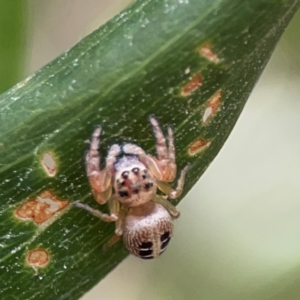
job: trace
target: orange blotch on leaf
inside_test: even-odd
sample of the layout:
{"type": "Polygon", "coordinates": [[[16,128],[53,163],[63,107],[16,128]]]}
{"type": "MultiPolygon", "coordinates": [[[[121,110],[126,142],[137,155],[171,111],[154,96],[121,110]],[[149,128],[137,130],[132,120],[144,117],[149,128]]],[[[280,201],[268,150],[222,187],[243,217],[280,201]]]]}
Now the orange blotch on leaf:
{"type": "Polygon", "coordinates": [[[43,267],[47,265],[49,261],[49,256],[48,252],[43,249],[37,248],[38,249],[31,250],[27,255],[26,260],[29,265],[35,267],[43,267]]]}
{"type": "Polygon", "coordinates": [[[208,124],[211,119],[216,113],[221,103],[222,91],[220,88],[219,90],[214,93],[209,99],[206,104],[206,107],[202,117],[202,122],[204,125],[208,124]]]}
{"type": "Polygon", "coordinates": [[[189,155],[193,156],[204,150],[210,146],[211,142],[211,141],[200,138],[196,140],[189,146],[188,151],[189,155]]]}
{"type": "Polygon", "coordinates": [[[202,78],[200,74],[195,74],[190,81],[186,84],[184,86],[181,90],[181,94],[184,98],[185,97],[189,95],[196,90],[201,87],[202,83],[202,78]]]}
{"type": "Polygon", "coordinates": [[[48,176],[53,177],[56,175],[57,169],[57,164],[53,154],[50,152],[46,152],[42,154],[41,162],[42,166],[48,176]]]}
{"type": "Polygon", "coordinates": [[[203,45],[198,48],[198,50],[199,54],[205,58],[215,63],[219,63],[220,61],[219,57],[212,51],[211,46],[212,45],[206,44],[203,45]]]}
{"type": "Polygon", "coordinates": [[[30,199],[20,207],[16,210],[15,214],[19,219],[26,220],[31,220],[39,225],[43,223],[52,217],[58,212],[67,206],[69,202],[65,200],[61,200],[56,197],[52,192],[48,191],[44,191],[34,199],[30,199]]]}

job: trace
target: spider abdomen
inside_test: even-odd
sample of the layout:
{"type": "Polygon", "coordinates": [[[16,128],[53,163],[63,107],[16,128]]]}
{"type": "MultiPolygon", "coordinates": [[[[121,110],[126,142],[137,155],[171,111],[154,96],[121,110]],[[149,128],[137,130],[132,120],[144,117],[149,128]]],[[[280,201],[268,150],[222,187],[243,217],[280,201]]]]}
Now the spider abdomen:
{"type": "Polygon", "coordinates": [[[162,254],[165,251],[173,233],[173,224],[172,219],[168,211],[161,205],[151,201],[142,206],[131,208],[125,218],[123,230],[123,238],[126,248],[134,255],[144,259],[150,259],[155,258],[162,254]]]}

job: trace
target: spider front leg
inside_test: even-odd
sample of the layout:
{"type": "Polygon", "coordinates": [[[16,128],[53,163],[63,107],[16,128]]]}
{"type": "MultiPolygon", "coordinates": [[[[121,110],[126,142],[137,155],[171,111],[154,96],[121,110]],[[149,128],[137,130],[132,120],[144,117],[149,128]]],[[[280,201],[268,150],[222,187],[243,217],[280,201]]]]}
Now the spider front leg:
{"type": "Polygon", "coordinates": [[[176,177],[177,167],[175,159],[174,135],[172,127],[168,125],[168,145],[165,137],[160,127],[158,122],[154,116],[150,116],[149,120],[153,128],[153,130],[156,140],[156,146],[157,158],[153,157],[147,159],[153,159],[159,170],[159,172],[156,177],[160,181],[172,182],[176,177]]]}
{"type": "MultiPolygon", "coordinates": [[[[100,170],[100,158],[98,150],[99,147],[101,131],[102,131],[101,127],[97,127],[93,133],[92,138],[90,145],[90,149],[87,153],[85,158],[86,162],[86,170],[89,182],[91,187],[92,193],[95,199],[99,204],[103,204],[108,201],[112,194],[112,188],[111,184],[112,176],[111,167],[100,170]]],[[[110,150],[108,155],[106,161],[109,166],[113,165],[115,158],[120,151],[120,147],[117,145],[113,145],[110,150]]]]}
{"type": "Polygon", "coordinates": [[[181,172],[180,178],[178,179],[177,186],[175,189],[172,188],[169,183],[165,182],[158,182],[158,188],[166,195],[172,199],[177,199],[182,193],[186,174],[190,167],[190,165],[187,165],[181,172]]]}
{"type": "Polygon", "coordinates": [[[153,127],[154,134],[156,138],[156,144],[157,158],[152,157],[147,155],[148,163],[150,169],[158,180],[158,185],[159,189],[172,199],[176,199],[181,195],[183,188],[186,174],[190,166],[186,166],[182,171],[176,188],[174,190],[167,182],[172,182],[176,177],[177,168],[175,155],[174,136],[173,130],[171,126],[168,126],[168,137],[167,135],[168,144],[158,123],[156,119],[151,115],[150,120],[153,127]]]}

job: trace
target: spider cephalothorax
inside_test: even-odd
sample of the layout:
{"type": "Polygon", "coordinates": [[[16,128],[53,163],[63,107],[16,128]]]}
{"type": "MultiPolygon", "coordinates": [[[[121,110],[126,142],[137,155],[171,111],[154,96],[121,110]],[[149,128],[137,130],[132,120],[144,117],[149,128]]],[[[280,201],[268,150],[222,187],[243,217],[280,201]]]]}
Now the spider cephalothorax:
{"type": "Polygon", "coordinates": [[[110,147],[106,161],[106,167],[101,171],[99,167],[100,161],[98,150],[101,132],[101,127],[96,128],[93,134],[90,149],[86,156],[86,169],[93,196],[99,204],[109,203],[110,214],[105,214],[82,203],[75,203],[75,206],[83,208],[105,221],[116,223],[115,235],[105,246],[110,246],[116,242],[121,235],[128,250],[133,254],[145,259],[149,259],[159,256],[166,248],[172,235],[173,229],[172,218],[179,218],[179,212],[166,198],[176,199],[181,195],[184,183],[187,166],[182,171],[175,190],[167,183],[175,180],[177,168],[175,158],[175,148],[172,128],[168,126],[168,144],[157,121],[153,115],[149,117],[156,140],[157,158],[147,154],[136,144],[126,144],[122,147],[116,144],[110,147]],[[157,195],[157,187],[163,192],[166,196],[157,195]]]}
{"type": "Polygon", "coordinates": [[[129,155],[125,155],[119,159],[118,159],[114,165],[115,170],[114,183],[114,188],[118,201],[131,207],[138,206],[151,200],[155,196],[157,189],[157,182],[155,178],[143,163],[139,159],[137,156],[129,155]]]}

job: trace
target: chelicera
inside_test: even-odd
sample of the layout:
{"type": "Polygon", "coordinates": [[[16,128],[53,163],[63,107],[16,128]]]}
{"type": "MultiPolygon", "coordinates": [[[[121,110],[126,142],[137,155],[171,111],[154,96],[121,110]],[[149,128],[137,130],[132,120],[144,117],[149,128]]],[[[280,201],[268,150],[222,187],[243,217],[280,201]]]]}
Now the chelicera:
{"type": "Polygon", "coordinates": [[[122,235],[126,248],[134,255],[146,259],[156,258],[165,251],[173,232],[173,219],[178,218],[180,213],[168,200],[168,198],[175,199],[181,195],[188,166],[182,170],[176,188],[172,188],[169,183],[175,181],[177,170],[175,157],[174,136],[172,127],[168,126],[166,139],[155,117],[150,115],[150,120],[156,140],[157,158],[150,155],[137,145],[128,143],[122,146],[115,144],[110,147],[106,160],[106,167],[100,171],[100,158],[98,150],[102,128],[97,126],[93,134],[89,150],[86,155],[86,171],[94,198],[100,204],[108,203],[110,213],[106,214],[83,203],[74,203],[75,206],[82,208],[104,221],[109,222],[115,222],[115,234],[104,247],[109,247],[119,240],[122,235]],[[161,190],[164,195],[157,194],[157,189],[161,190]]]}

